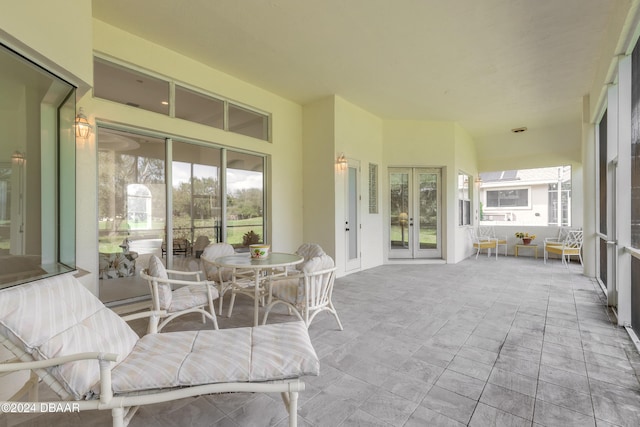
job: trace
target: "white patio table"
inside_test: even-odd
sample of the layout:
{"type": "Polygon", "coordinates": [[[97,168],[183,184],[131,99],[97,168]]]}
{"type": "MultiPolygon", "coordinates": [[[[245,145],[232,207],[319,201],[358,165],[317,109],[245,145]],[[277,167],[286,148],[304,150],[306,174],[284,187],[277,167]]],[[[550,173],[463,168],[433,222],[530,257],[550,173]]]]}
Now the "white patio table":
{"type": "MultiPolygon", "coordinates": [[[[261,259],[250,258],[250,254],[237,254],[220,257],[215,259],[215,262],[222,267],[253,270],[255,283],[253,295],[243,291],[240,287],[234,286],[232,291],[233,299],[236,292],[244,293],[254,298],[254,326],[258,326],[259,308],[259,301],[263,295],[264,289],[260,282],[268,276],[262,274],[264,270],[279,268],[295,265],[303,262],[304,258],[295,254],[272,252],[267,258],[261,259]]],[[[233,307],[233,305],[230,305],[230,314],[233,307]]]]}

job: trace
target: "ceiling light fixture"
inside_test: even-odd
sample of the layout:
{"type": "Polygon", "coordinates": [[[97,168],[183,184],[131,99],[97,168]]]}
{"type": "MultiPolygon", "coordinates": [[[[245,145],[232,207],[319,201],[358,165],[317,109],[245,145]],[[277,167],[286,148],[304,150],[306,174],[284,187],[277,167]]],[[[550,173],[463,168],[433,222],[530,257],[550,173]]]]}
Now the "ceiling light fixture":
{"type": "Polygon", "coordinates": [[[521,127],[519,128],[514,128],[510,130],[514,133],[521,133],[526,131],[527,129],[527,127],[521,127]]]}

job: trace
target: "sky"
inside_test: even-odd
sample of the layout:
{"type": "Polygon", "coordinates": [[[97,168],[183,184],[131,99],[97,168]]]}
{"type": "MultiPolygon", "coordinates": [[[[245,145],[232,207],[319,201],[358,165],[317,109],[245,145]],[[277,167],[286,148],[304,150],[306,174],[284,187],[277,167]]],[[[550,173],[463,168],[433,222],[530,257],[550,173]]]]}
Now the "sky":
{"type": "MultiPolygon", "coordinates": [[[[239,169],[235,169],[227,168],[227,190],[231,193],[241,190],[254,188],[263,189],[263,173],[239,169]]],[[[181,183],[189,182],[190,176],[190,164],[181,162],[173,162],[173,185],[175,186],[181,183]]],[[[196,176],[217,176],[218,172],[218,167],[212,166],[196,165],[194,172],[196,176]]]]}

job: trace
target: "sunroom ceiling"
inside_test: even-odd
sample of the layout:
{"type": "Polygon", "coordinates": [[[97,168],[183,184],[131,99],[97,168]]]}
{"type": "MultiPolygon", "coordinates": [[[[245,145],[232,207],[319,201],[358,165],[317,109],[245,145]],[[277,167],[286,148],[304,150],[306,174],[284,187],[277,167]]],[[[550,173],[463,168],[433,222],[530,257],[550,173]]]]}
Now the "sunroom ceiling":
{"type": "Polygon", "coordinates": [[[607,28],[617,10],[628,7],[630,0],[347,0],[301,1],[297,0],[192,0],[185,2],[171,0],[93,0],[93,14],[95,18],[193,58],[205,64],[304,105],[327,95],[336,94],[383,119],[431,120],[457,121],[476,139],[486,139],[523,125],[531,129],[581,122],[582,96],[588,93],[593,83],[607,28]]]}

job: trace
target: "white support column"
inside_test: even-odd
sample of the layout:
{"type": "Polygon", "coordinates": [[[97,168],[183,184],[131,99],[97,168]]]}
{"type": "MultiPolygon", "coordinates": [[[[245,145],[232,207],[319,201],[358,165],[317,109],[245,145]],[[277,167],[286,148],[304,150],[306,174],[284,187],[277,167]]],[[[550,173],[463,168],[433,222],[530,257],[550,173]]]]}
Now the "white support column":
{"type": "Polygon", "coordinates": [[[582,225],[584,232],[583,254],[584,262],[584,275],[590,277],[596,277],[596,266],[599,261],[596,255],[596,247],[598,239],[596,235],[597,213],[597,207],[595,195],[596,194],[597,164],[595,131],[595,127],[590,121],[590,101],[589,96],[584,96],[583,101],[582,145],[583,201],[583,211],[584,217],[582,225]]]}
{"type": "Polygon", "coordinates": [[[617,260],[617,274],[616,281],[618,293],[618,324],[622,326],[629,326],[631,322],[631,255],[624,249],[631,246],[631,107],[631,56],[626,56],[620,59],[618,67],[619,90],[618,95],[618,164],[616,170],[616,216],[615,220],[617,226],[615,239],[617,240],[616,250],[617,260]]]}
{"type": "Polygon", "coordinates": [[[608,87],[607,94],[607,131],[606,178],[607,210],[606,226],[607,242],[607,276],[606,280],[607,288],[607,302],[609,306],[616,307],[618,303],[618,288],[616,284],[617,268],[617,250],[616,239],[617,181],[618,146],[619,130],[619,84],[612,84],[608,87]]]}

